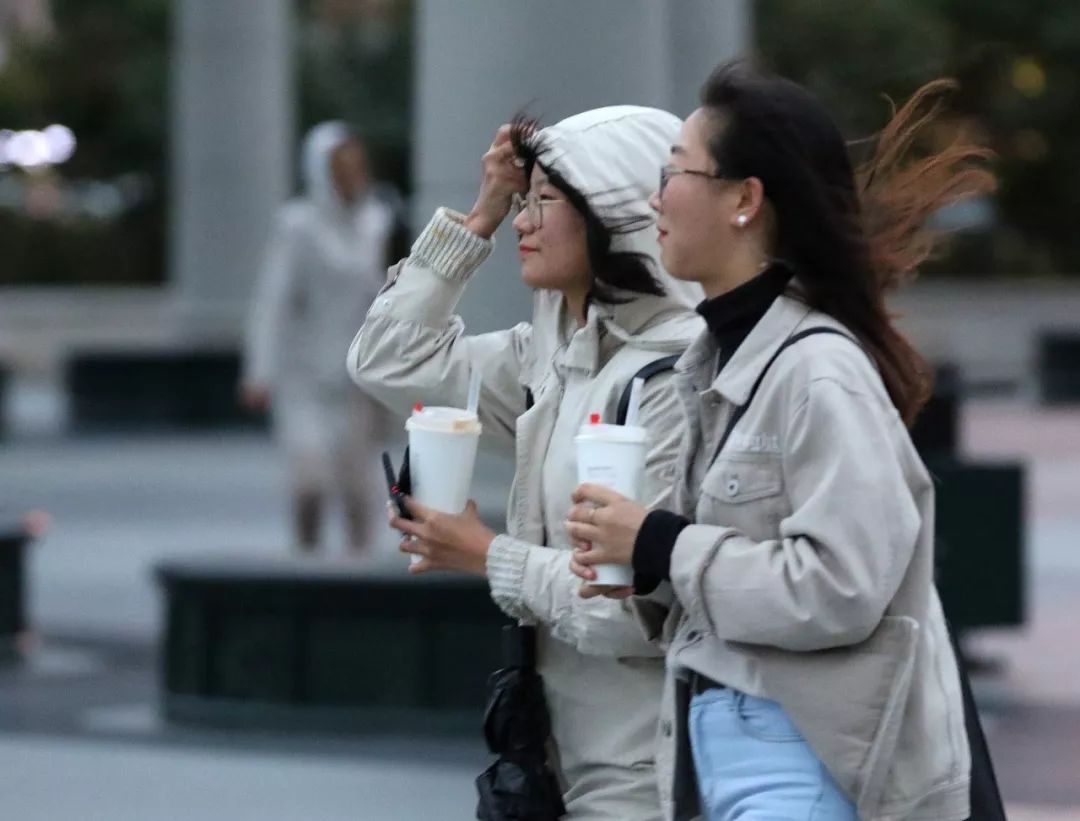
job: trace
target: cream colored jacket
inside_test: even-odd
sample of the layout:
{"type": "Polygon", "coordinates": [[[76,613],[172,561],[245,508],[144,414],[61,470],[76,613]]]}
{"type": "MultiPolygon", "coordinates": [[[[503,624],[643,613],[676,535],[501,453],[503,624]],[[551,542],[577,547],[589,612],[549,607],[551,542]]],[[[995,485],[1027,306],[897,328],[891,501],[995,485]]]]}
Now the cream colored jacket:
{"type": "Polygon", "coordinates": [[[756,380],[775,351],[792,334],[811,327],[843,327],[788,296],[780,296],[717,377],[715,340],[704,332],[677,364],[676,387],[687,423],[687,439],[680,458],[676,509],[695,522],[680,533],[671,559],[671,609],[653,600],[634,601],[648,634],[668,648],[669,675],[663,701],[658,767],[667,819],[691,819],[700,812],[685,732],[688,671],[695,671],[725,685],[780,703],[866,821],[959,821],[967,818],[970,765],[957,668],[933,580],[934,494],[932,483],[872,363],[857,345],[832,333],[800,339],[777,358],[716,461],[715,449],[734,407],[745,403],[756,380]]]}
{"type": "MultiPolygon", "coordinates": [[[[531,322],[493,333],[469,336],[453,310],[471,274],[488,255],[492,244],[466,230],[455,213],[440,208],[372,307],[349,352],[349,369],[360,386],[404,416],[414,403],[465,405],[470,369],[480,368],[483,379],[479,410],[485,438],[515,454],[516,470],[507,512],[508,532],[494,539],[486,564],[493,599],[510,617],[538,625],[538,666],[543,678],[568,817],[577,821],[655,821],[661,816],[654,763],[657,720],[664,677],[663,652],[641,635],[628,603],[603,599],[581,600],[578,580],[570,573],[564,524],[577,478],[574,437],[593,411],[613,423],[619,398],[635,373],[648,363],[683,351],[704,325],[690,308],[703,298],[699,288],[674,281],[661,269],[654,222],[647,201],[682,123],[670,113],[636,106],[613,106],[578,114],[540,132],[539,163],[557,172],[587,198],[596,214],[625,228],[613,235],[612,249],[647,256],[667,295],[660,297],[628,294],[629,302],[615,306],[592,304],[582,328],[568,316],[560,292],[536,291],[531,322]],[[536,403],[527,409],[527,391],[536,403]]],[[[646,382],[639,420],[651,436],[643,491],[648,505],[671,504],[681,415],[669,370],[646,382]]]]}
{"type": "MultiPolygon", "coordinates": [[[[469,275],[489,252],[490,245],[463,228],[450,212],[440,211],[414,245],[412,256],[391,273],[391,283],[375,303],[348,356],[353,377],[368,392],[403,416],[415,402],[464,406],[471,367],[482,369],[483,387],[479,408],[485,438],[516,454],[516,472],[508,507],[508,533],[497,537],[488,554],[488,573],[493,599],[510,616],[539,626],[538,667],[543,677],[570,819],[657,819],[661,817],[652,758],[664,675],[663,651],[643,637],[627,604],[602,598],[583,600],[578,594],[579,581],[569,571],[564,523],[577,482],[573,437],[592,411],[614,422],[618,400],[633,375],[648,362],[682,351],[701,327],[695,315],[676,303],[645,298],[644,304],[619,306],[618,316],[591,307],[586,326],[573,331],[568,318],[552,313],[553,294],[538,293],[537,315],[556,322],[522,324],[504,331],[468,337],[453,310],[469,275]],[[526,410],[526,389],[536,398],[533,408],[526,410]]],[[[650,378],[644,389],[640,421],[651,433],[644,493],[651,507],[669,504],[680,437],[678,401],[668,371],[650,378]]]]}

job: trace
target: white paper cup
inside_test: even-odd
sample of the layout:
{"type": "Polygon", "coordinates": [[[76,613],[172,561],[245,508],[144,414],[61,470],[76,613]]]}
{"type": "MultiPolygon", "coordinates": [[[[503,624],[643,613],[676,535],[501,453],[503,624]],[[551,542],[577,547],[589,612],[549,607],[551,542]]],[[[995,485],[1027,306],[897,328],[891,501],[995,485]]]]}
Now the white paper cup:
{"type": "MultiPolygon", "coordinates": [[[[647,451],[647,432],[643,427],[602,424],[583,425],[575,439],[579,482],[605,486],[630,499],[640,501],[647,451]]],[[[630,586],[633,582],[633,570],[630,566],[610,564],[593,565],[597,575],[594,586],[630,586]]]]}
{"type": "MultiPolygon", "coordinates": [[[[477,415],[466,410],[446,407],[428,407],[413,413],[405,425],[409,440],[409,466],[411,482],[411,495],[418,503],[441,512],[456,514],[464,510],[469,498],[481,429],[477,415]]],[[[421,556],[411,555],[411,563],[421,562],[421,556]]]]}

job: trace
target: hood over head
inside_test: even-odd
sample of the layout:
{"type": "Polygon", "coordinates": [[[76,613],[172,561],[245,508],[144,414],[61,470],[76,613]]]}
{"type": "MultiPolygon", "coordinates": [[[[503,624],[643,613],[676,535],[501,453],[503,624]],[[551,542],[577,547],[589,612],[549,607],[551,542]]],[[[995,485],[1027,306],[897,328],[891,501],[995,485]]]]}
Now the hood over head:
{"type": "MultiPolygon", "coordinates": [[[[593,211],[606,225],[627,226],[613,232],[612,251],[640,253],[648,258],[652,273],[665,290],[664,296],[625,292],[631,301],[616,305],[594,302],[589,311],[596,311],[608,328],[631,344],[662,349],[685,343],[701,329],[693,308],[705,297],[699,285],[675,280],[662,268],[654,214],[647,201],[657,187],[660,168],[668,161],[671,146],[677,139],[682,120],[666,111],[646,107],[623,105],[594,109],[570,117],[537,132],[529,139],[542,169],[554,171],[585,197],[593,211]]],[[[558,333],[563,299],[559,292],[541,290],[534,299],[534,325],[554,323],[558,333]]]]}
{"type": "Polygon", "coordinates": [[[312,127],[304,138],[301,151],[302,177],[305,194],[321,207],[336,209],[345,209],[346,205],[334,186],[331,178],[330,157],[333,151],[355,135],[347,124],[341,121],[327,121],[312,127]]]}

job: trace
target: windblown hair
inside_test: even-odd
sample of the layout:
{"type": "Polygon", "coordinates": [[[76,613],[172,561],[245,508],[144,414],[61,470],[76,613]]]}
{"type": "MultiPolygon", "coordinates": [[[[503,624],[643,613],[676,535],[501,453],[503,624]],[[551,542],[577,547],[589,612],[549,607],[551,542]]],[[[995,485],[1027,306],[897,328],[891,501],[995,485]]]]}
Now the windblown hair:
{"type": "Polygon", "coordinates": [[[581,192],[551,165],[542,160],[546,147],[540,134],[539,120],[520,112],[513,119],[511,126],[511,141],[517,156],[524,161],[524,175],[529,179],[534,167],[539,165],[552,185],[563,193],[585,220],[587,251],[592,278],[589,299],[608,304],[619,304],[633,301],[633,294],[664,295],[664,288],[654,272],[652,260],[644,253],[612,250],[613,239],[618,235],[629,234],[648,228],[652,223],[651,215],[617,217],[602,213],[627,203],[615,202],[605,208],[593,207],[592,200],[615,192],[581,192]]]}
{"type": "Polygon", "coordinates": [[[869,239],[872,269],[884,278],[884,288],[891,289],[907,282],[921,263],[932,257],[941,244],[942,232],[932,229],[927,220],[929,212],[943,205],[995,190],[995,179],[983,164],[993,158],[990,149],[974,145],[957,133],[943,149],[914,161],[909,156],[922,133],[938,119],[947,106],[949,96],[959,88],[952,79],[939,79],[922,86],[898,112],[894,105],[890,121],[876,139],[876,149],[871,159],[856,169],[863,215],[863,225],[869,239]]]}
{"type": "Polygon", "coordinates": [[[875,360],[892,401],[909,426],[931,393],[932,377],[927,363],[895,326],[886,306],[886,292],[914,276],[917,267],[932,254],[941,237],[928,224],[929,217],[942,207],[995,189],[994,178],[985,166],[992,153],[958,135],[943,149],[915,155],[921,137],[939,116],[955,83],[939,79],[920,88],[877,136],[871,159],[855,171],[843,136],[822,105],[803,88],[785,79],[767,76],[740,62],[719,65],[701,87],[701,105],[712,115],[713,131],[707,146],[719,174],[732,179],[759,178],[774,215],[773,257],[793,267],[799,294],[810,306],[834,317],[854,333],[875,360]]]}

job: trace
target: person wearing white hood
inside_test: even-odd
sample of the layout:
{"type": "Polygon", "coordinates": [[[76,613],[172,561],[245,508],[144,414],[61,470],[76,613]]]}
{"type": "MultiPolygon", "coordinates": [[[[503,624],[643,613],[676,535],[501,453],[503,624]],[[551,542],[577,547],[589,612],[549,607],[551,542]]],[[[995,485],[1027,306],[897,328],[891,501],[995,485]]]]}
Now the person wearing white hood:
{"type": "Polygon", "coordinates": [[[339,360],[381,285],[395,221],[393,208],[373,194],[363,145],[344,123],[333,121],[315,126],[306,137],[301,151],[306,193],[284,205],[278,215],[256,288],[248,325],[241,389],[241,400],[254,410],[270,407],[275,435],[285,451],[291,475],[295,540],[305,552],[318,547],[323,508],[332,495],[340,496],[344,505],[347,543],[351,552],[364,549],[370,518],[369,464],[377,406],[350,382],[339,360]]]}
{"type": "MultiPolygon", "coordinates": [[[[494,601],[512,618],[537,626],[537,662],[552,720],[553,764],[560,778],[569,819],[634,821],[661,818],[653,753],[664,670],[660,650],[645,640],[625,603],[602,598],[582,599],[569,566],[564,524],[576,480],[575,434],[594,412],[613,423],[624,389],[644,366],[683,351],[702,326],[692,307],[703,298],[696,285],[676,282],[662,269],[648,197],[682,122],[673,115],[647,107],[619,106],[587,111],[542,130],[521,117],[499,130],[483,161],[484,176],[476,203],[468,216],[441,207],[413,245],[411,256],[394,268],[350,349],[347,363],[357,383],[403,416],[415,402],[464,407],[472,368],[480,369],[483,381],[478,411],[486,438],[516,454],[516,475],[510,492],[507,534],[495,534],[478,517],[473,503],[459,516],[439,514],[412,503],[413,523],[394,516],[390,524],[407,535],[401,549],[424,557],[411,571],[453,570],[487,577],[494,601]],[[467,336],[462,320],[452,312],[471,275],[491,252],[493,233],[515,204],[519,210],[512,224],[519,235],[523,282],[535,290],[532,321],[491,333],[467,336]]],[[[638,421],[650,434],[643,496],[651,507],[669,500],[680,436],[679,414],[667,369],[645,382],[638,421]]]]}

